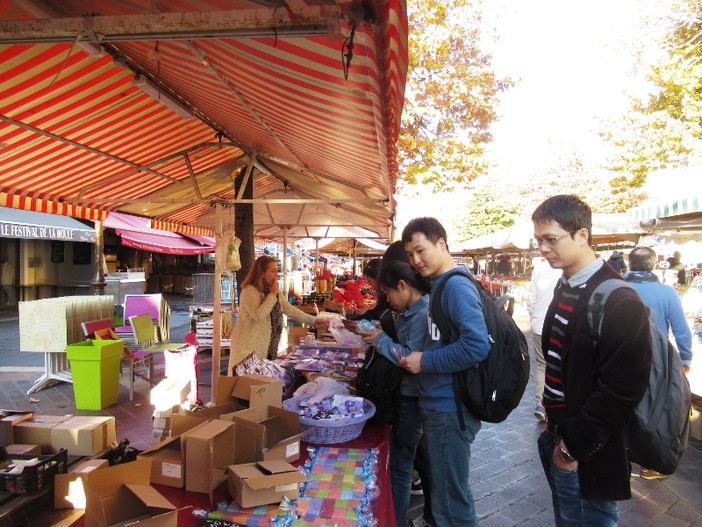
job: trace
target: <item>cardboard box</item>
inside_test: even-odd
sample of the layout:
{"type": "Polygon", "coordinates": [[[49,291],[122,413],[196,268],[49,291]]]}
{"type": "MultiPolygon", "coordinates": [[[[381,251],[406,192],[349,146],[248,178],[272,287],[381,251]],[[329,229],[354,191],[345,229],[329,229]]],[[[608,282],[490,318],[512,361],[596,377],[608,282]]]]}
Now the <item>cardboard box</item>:
{"type": "Polygon", "coordinates": [[[84,481],[86,496],[85,527],[108,527],[119,523],[142,527],[177,527],[177,519],[178,515],[176,507],[155,489],[149,485],[151,470],[151,458],[139,458],[135,461],[104,468],[87,474],[84,481]]]}
{"type": "Polygon", "coordinates": [[[305,433],[301,433],[299,415],[295,412],[272,406],[264,408],[253,408],[223,415],[222,419],[237,422],[242,430],[249,430],[255,439],[256,461],[267,460],[283,460],[289,463],[298,460],[300,456],[300,441],[305,433]]]}
{"type": "Polygon", "coordinates": [[[233,465],[228,468],[229,476],[229,494],[241,507],[246,508],[267,504],[280,502],[285,497],[289,499],[295,499],[299,497],[299,483],[307,479],[294,465],[278,460],[247,464],[233,465]]]}
{"type": "Polygon", "coordinates": [[[0,445],[9,445],[15,442],[13,429],[16,424],[29,419],[33,418],[33,412],[29,411],[0,410],[0,415],[3,415],[0,419],[0,445]]]}
{"type": "Polygon", "coordinates": [[[211,420],[187,433],[185,441],[185,488],[189,491],[207,493],[212,503],[213,490],[227,478],[226,471],[230,465],[255,461],[255,439],[251,430],[240,428],[235,422],[220,420],[211,420]]]}
{"type": "Polygon", "coordinates": [[[213,401],[214,405],[210,407],[186,413],[217,420],[221,415],[252,407],[265,407],[269,405],[282,407],[282,381],[261,375],[252,374],[243,376],[223,376],[218,378],[216,396],[213,401]]]}
{"type": "Polygon", "coordinates": [[[51,443],[54,449],[66,448],[69,455],[84,456],[95,456],[105,450],[116,442],[115,420],[114,416],[76,416],[51,428],[51,443]]]}
{"type": "Polygon", "coordinates": [[[36,415],[31,419],[25,420],[15,424],[13,430],[16,443],[33,444],[37,444],[41,446],[42,454],[49,454],[55,451],[52,445],[51,436],[51,432],[54,427],[74,417],[71,414],[62,416],[42,415],[36,415]]]}
{"type": "Polygon", "coordinates": [[[201,421],[194,426],[172,437],[166,439],[139,454],[140,457],[147,457],[151,458],[152,462],[150,482],[182,489],[185,485],[186,439],[187,435],[207,423],[206,419],[201,421]]]}
{"type": "Polygon", "coordinates": [[[288,329],[288,346],[299,345],[306,335],[315,335],[310,332],[309,328],[304,327],[299,327],[293,326],[288,329]]]}
{"type": "Polygon", "coordinates": [[[186,401],[191,389],[189,378],[167,377],[158,383],[155,387],[151,389],[150,396],[150,403],[155,407],[157,411],[162,411],[171,409],[175,406],[180,405],[186,401]]]}
{"type": "Polygon", "coordinates": [[[40,445],[30,444],[10,444],[5,447],[8,455],[40,455],[42,454],[40,445]]]}
{"type": "Polygon", "coordinates": [[[85,509],[86,501],[84,486],[83,482],[85,476],[94,470],[104,468],[109,466],[108,460],[104,459],[90,459],[75,466],[69,469],[69,472],[65,474],[56,474],[54,478],[54,508],[59,509],[85,509]]]}

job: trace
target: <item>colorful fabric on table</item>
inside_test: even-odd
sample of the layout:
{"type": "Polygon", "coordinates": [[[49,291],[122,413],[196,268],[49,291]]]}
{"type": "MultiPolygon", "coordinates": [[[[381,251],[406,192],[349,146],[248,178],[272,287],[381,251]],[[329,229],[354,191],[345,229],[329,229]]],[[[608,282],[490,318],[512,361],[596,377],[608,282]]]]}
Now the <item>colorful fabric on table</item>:
{"type": "Polygon", "coordinates": [[[233,502],[224,510],[208,513],[207,518],[227,521],[244,526],[259,527],[300,527],[311,526],[366,527],[374,524],[373,502],[378,496],[377,480],[378,474],[377,460],[378,452],[374,449],[353,449],[332,447],[308,448],[309,458],[300,468],[308,477],[308,481],[303,482],[300,487],[300,497],[296,500],[286,500],[281,504],[270,505],[247,509],[243,509],[233,502]]]}

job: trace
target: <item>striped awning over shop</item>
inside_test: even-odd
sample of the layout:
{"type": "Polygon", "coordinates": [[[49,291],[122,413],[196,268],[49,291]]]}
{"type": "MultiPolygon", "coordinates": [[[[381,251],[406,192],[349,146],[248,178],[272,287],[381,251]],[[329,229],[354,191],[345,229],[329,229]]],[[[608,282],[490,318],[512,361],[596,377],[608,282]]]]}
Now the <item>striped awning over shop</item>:
{"type": "Polygon", "coordinates": [[[357,229],[366,237],[391,237],[397,167],[397,146],[408,58],[406,7],[401,0],[334,1],[165,0],[154,3],[83,0],[52,2],[0,0],[0,205],[102,221],[110,211],[150,217],[153,227],[197,236],[213,236],[218,221],[214,206],[252,204],[255,238],[279,238],[284,228],[292,236],[324,235],[335,228],[357,229]],[[238,190],[250,182],[251,194],[238,190]]]}
{"type": "Polygon", "coordinates": [[[150,219],[114,212],[109,214],[102,224],[104,228],[114,229],[121,239],[122,244],[140,250],[165,254],[194,255],[214,252],[214,244],[203,244],[177,233],[168,231],[150,228],[150,219]]]}
{"type": "Polygon", "coordinates": [[[651,220],[675,217],[682,219],[691,215],[702,215],[702,194],[697,194],[693,193],[690,195],[663,200],[647,200],[643,202],[638,206],[628,210],[627,215],[628,221],[637,224],[651,220]]]}

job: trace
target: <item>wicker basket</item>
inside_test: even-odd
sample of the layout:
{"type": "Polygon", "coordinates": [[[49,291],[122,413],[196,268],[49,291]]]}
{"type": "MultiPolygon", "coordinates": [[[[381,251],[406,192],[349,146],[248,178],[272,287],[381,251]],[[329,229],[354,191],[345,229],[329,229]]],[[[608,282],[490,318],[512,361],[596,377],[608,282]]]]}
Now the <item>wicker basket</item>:
{"type": "MultiPolygon", "coordinates": [[[[310,431],[303,438],[303,440],[310,443],[327,444],[334,444],[341,443],[355,439],[360,435],[366,422],[375,414],[375,405],[370,401],[364,398],[364,414],[359,417],[352,417],[340,420],[316,420],[300,416],[301,431],[310,431]]],[[[308,399],[311,396],[300,396],[283,401],[283,405],[284,409],[298,413],[301,409],[300,403],[308,399]]]]}

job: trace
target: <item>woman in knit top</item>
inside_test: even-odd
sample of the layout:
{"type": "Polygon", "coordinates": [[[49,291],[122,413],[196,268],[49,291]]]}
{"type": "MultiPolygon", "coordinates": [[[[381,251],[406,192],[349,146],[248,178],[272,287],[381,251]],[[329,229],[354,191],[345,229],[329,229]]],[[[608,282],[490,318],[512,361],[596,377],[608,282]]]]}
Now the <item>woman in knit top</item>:
{"type": "Polygon", "coordinates": [[[276,259],[264,255],[257,259],[242,284],[240,296],[238,318],[232,334],[228,371],[231,376],[234,367],[251,354],[255,354],[260,359],[274,359],[277,355],[284,324],[283,314],[297,322],[312,326],[316,325],[316,317],[305,313],[291,305],[281,291],[278,282],[278,267],[276,259]]]}

